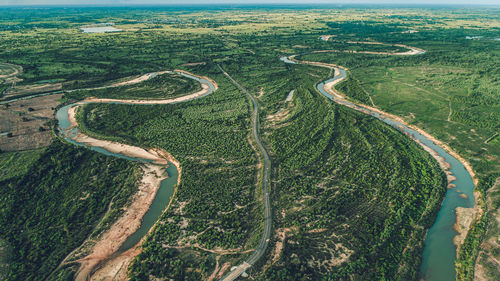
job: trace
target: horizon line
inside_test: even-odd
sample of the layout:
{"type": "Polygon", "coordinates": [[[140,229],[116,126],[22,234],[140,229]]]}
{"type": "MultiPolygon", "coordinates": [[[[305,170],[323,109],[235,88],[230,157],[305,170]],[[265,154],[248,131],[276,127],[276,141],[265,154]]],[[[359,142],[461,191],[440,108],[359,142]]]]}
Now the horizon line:
{"type": "Polygon", "coordinates": [[[386,7],[390,6],[397,7],[484,7],[495,7],[500,8],[500,4],[489,4],[479,3],[475,4],[471,3],[410,3],[403,4],[395,3],[334,3],[300,3],[292,2],[288,3],[278,2],[273,3],[215,3],[211,4],[205,3],[180,3],[158,4],[152,3],[148,4],[136,3],[129,3],[127,4],[123,3],[91,4],[92,5],[84,4],[4,4],[0,3],[0,7],[20,7],[27,8],[31,7],[35,8],[46,7],[84,7],[89,8],[112,7],[191,7],[203,7],[212,6],[241,7],[250,6],[254,7],[265,6],[272,6],[291,7],[295,6],[322,7],[347,7],[354,6],[358,7],[363,6],[381,6],[386,7]]]}

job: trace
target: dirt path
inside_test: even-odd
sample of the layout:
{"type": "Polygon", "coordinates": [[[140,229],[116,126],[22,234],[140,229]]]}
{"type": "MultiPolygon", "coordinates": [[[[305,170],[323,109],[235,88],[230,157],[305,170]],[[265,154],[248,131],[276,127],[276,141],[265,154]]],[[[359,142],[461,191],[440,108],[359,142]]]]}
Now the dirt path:
{"type": "Polygon", "coordinates": [[[22,72],[23,68],[21,66],[7,63],[0,63],[0,67],[3,66],[7,66],[13,69],[15,70],[11,73],[5,74],[0,75],[0,79],[8,78],[17,76],[18,75],[22,72]]]}
{"type": "Polygon", "coordinates": [[[449,101],[449,113],[447,119],[448,122],[452,121],[451,120],[452,111],[451,98],[449,101]]]}

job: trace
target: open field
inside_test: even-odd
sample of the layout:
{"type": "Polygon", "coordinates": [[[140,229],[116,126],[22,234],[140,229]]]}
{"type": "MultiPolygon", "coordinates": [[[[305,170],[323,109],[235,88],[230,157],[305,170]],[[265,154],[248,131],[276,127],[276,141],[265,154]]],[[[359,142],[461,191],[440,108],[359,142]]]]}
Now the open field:
{"type": "Polygon", "coordinates": [[[62,95],[55,95],[39,97],[32,99],[13,102],[6,105],[0,106],[0,117],[2,121],[0,124],[0,131],[2,134],[0,137],[0,150],[5,151],[13,151],[34,149],[47,146],[51,143],[53,138],[52,127],[54,116],[54,108],[57,106],[62,95]]]}

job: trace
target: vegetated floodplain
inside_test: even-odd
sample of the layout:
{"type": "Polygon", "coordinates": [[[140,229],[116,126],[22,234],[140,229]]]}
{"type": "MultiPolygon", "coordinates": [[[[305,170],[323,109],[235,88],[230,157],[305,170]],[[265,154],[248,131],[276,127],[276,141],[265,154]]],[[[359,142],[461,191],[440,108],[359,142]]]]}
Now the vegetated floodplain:
{"type": "Polygon", "coordinates": [[[206,75],[216,80],[220,88],[214,94],[191,102],[172,105],[158,105],[138,106],[107,104],[90,104],[85,106],[82,121],[88,133],[99,137],[146,147],[159,147],[168,151],[181,162],[182,170],[181,182],[174,201],[143,245],[143,251],[135,259],[130,269],[130,275],[134,281],[150,275],[160,278],[173,278],[195,280],[208,278],[213,271],[216,263],[231,261],[235,263],[252,248],[259,237],[260,222],[262,218],[260,211],[262,207],[258,200],[256,156],[248,142],[250,134],[249,119],[249,105],[245,97],[221,75],[213,65],[200,67],[195,73],[206,75]],[[126,116],[135,116],[132,120],[126,116]]]}
{"type": "MultiPolygon", "coordinates": [[[[8,269],[5,280],[38,280],[47,278],[65,257],[91,235],[96,235],[107,228],[123,211],[130,197],[136,191],[136,184],[142,173],[135,164],[123,160],[107,157],[83,148],[77,148],[58,140],[41,152],[34,152],[33,159],[23,174],[9,177],[0,181],[1,192],[4,196],[0,206],[0,236],[12,250],[7,261],[8,269]],[[100,221],[100,229],[94,229],[100,221]]],[[[67,268],[55,273],[54,278],[69,278],[72,274],[70,262],[67,268]]],[[[22,157],[26,157],[25,152],[17,154],[22,157]]],[[[20,165],[17,160],[13,165],[20,165]]]]}
{"type": "MultiPolygon", "coordinates": [[[[315,61],[336,62],[349,68],[351,79],[344,82],[338,87],[343,93],[355,100],[401,116],[407,122],[426,130],[434,136],[448,144],[471,163],[479,178],[478,190],[485,196],[486,190],[492,186],[500,172],[500,146],[496,143],[488,140],[497,133],[500,127],[500,106],[499,59],[500,49],[497,42],[488,39],[489,29],[473,31],[484,36],[473,40],[468,40],[466,34],[470,31],[452,30],[423,31],[415,35],[411,44],[427,50],[426,54],[413,58],[390,57],[376,57],[368,55],[340,55],[333,53],[304,55],[302,59],[315,61]]],[[[466,240],[457,261],[457,272],[459,280],[469,280],[474,277],[475,262],[486,227],[488,215],[478,216],[472,225],[473,230],[466,240]]],[[[498,271],[486,265],[489,258],[483,258],[480,262],[485,264],[479,272],[480,276],[498,277],[498,271]]],[[[372,35],[373,40],[390,42],[406,36],[395,33],[390,36],[386,34],[372,35]]],[[[485,242],[499,231],[494,221],[497,215],[491,214],[489,221],[490,228],[485,242]]],[[[478,207],[492,211],[493,202],[487,205],[484,198],[476,198],[478,207]]],[[[489,257],[499,261],[499,255],[489,257]]],[[[350,28],[345,24],[344,29],[350,28]]]]}
{"type": "MultiPolygon", "coordinates": [[[[160,147],[173,154],[182,164],[181,184],[172,204],[145,242],[129,271],[133,281],[150,278],[217,279],[247,257],[258,242],[263,221],[258,182],[258,158],[250,146],[249,102],[215,67],[216,62],[259,98],[264,137],[273,157],[272,191],[274,234],[265,258],[248,272],[256,279],[286,280],[303,278],[322,279],[417,279],[423,238],[433,219],[444,191],[442,174],[434,161],[407,137],[374,119],[333,104],[315,92],[314,84],[329,76],[329,71],[310,66],[286,66],[277,59],[282,55],[301,54],[300,59],[340,64],[349,68],[349,79],[337,87],[353,99],[398,115],[411,124],[419,126],[446,143],[470,162],[480,179],[479,189],[485,193],[498,176],[500,151],[496,138],[486,141],[498,131],[498,41],[499,9],[346,9],[221,9],[201,10],[196,8],[38,9],[0,9],[0,61],[23,67],[15,84],[0,84],[0,93],[25,94],[42,81],[47,89],[76,89],[105,86],[117,80],[159,71],[180,68],[215,79],[220,88],[214,95],[185,104],[144,106],[118,105],[87,105],[84,109],[82,129],[94,136],[146,147],[160,147]],[[365,54],[359,52],[405,52],[398,44],[410,45],[427,50],[425,55],[404,58],[365,54]],[[82,33],[79,27],[111,22],[122,32],[104,33],[82,33]],[[313,51],[337,49],[349,52],[307,54],[313,51]],[[349,42],[383,42],[387,45],[349,43],[349,42]],[[318,40],[321,35],[332,35],[328,41],[318,40]],[[293,90],[291,102],[285,98],[293,90]]],[[[171,93],[195,91],[195,85],[161,75],[143,83],[111,89],[66,93],[67,99],[80,99],[87,96],[143,98],[164,98],[171,93]]],[[[457,263],[459,279],[473,279],[475,262],[487,225],[493,225],[494,214],[485,212],[466,239],[457,263]]],[[[493,279],[499,274],[490,261],[499,259],[493,243],[482,250],[483,273],[493,279]]],[[[8,280],[28,280],[22,258],[13,256],[8,280]]],[[[58,247],[77,248],[77,242],[46,243],[48,249],[59,253],[58,247]]],[[[21,164],[2,154],[2,162],[9,171],[21,164]]],[[[485,241],[499,235],[498,228],[489,228],[485,241]]],[[[106,166],[94,165],[95,177],[102,177],[106,166]]],[[[1,238],[10,243],[14,253],[21,248],[2,233],[1,238]]],[[[498,196],[485,201],[489,210],[494,210],[498,196]]],[[[55,151],[50,150],[55,162],[67,167],[55,151]]],[[[29,177],[29,170],[15,173],[15,179],[29,177]]],[[[20,211],[32,210],[32,204],[19,204],[20,211]]],[[[56,265],[58,257],[44,262],[56,265]]],[[[48,204],[59,202],[53,197],[48,204]]]]}
{"type": "MultiPolygon", "coordinates": [[[[263,87],[262,100],[279,106],[268,111],[264,124],[265,132],[275,156],[275,182],[273,190],[275,236],[273,246],[269,250],[267,260],[250,273],[258,278],[273,280],[327,279],[341,280],[353,277],[361,280],[392,279],[408,280],[416,278],[425,231],[432,223],[445,191],[446,181],[436,162],[414,142],[404,135],[370,117],[333,104],[315,91],[315,84],[320,78],[329,76],[327,70],[316,67],[298,65],[289,68],[278,61],[271,63],[260,57],[254,57],[246,70],[239,72],[239,81],[248,81],[250,76],[260,83],[245,82],[245,86],[257,92],[263,87]],[[291,102],[287,103],[285,89],[275,89],[274,84],[297,87],[291,102]],[[264,62],[269,64],[267,71],[259,72],[264,62]]],[[[236,69],[240,63],[226,62],[225,70],[236,69]]]]}

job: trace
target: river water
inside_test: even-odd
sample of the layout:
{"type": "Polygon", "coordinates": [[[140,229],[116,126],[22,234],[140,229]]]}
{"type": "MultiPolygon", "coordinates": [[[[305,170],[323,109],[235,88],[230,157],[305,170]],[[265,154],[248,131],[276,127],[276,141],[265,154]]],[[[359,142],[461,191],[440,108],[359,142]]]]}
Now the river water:
{"type": "MultiPolygon", "coordinates": [[[[128,237],[119,249],[117,254],[121,253],[135,246],[148,232],[153,226],[168,205],[173,194],[178,177],[178,171],[174,164],[169,163],[166,169],[168,177],[161,182],[160,187],[149,209],[142,219],[140,228],[135,233],[128,237]]],[[[72,107],[78,104],[86,104],[87,102],[79,102],[61,107],[56,113],[56,118],[58,121],[60,135],[68,142],[75,145],[87,147],[92,150],[106,155],[145,163],[151,163],[151,160],[135,158],[119,153],[112,153],[103,148],[90,146],[73,140],[72,138],[78,134],[78,127],[72,128],[69,119],[68,110],[72,107]]],[[[209,91],[195,99],[201,98],[214,92],[216,88],[211,82],[205,79],[201,78],[181,72],[178,73],[188,78],[192,79],[209,86],[209,91]]],[[[134,105],[118,102],[111,102],[115,104],[126,104],[130,106],[146,106],[152,104],[146,104],[134,105]]]]}
{"type": "MultiPolygon", "coordinates": [[[[462,163],[426,137],[417,132],[398,122],[381,117],[378,113],[357,106],[347,101],[337,101],[336,102],[354,107],[360,111],[366,112],[378,119],[394,127],[402,129],[410,135],[435,151],[450,164],[450,172],[457,178],[452,182],[457,187],[447,190],[442,206],[433,225],[429,230],[426,237],[421,266],[420,270],[421,278],[430,281],[452,281],[456,280],[455,264],[456,256],[456,247],[453,242],[453,238],[457,233],[453,227],[456,220],[456,213],[455,209],[458,207],[473,208],[475,203],[473,192],[474,186],[472,178],[462,163]],[[465,194],[467,198],[460,197],[461,193],[465,194]]],[[[340,69],[340,75],[324,81],[317,85],[318,91],[330,100],[334,100],[332,95],[325,91],[324,84],[346,77],[346,70],[340,69]]]]}

